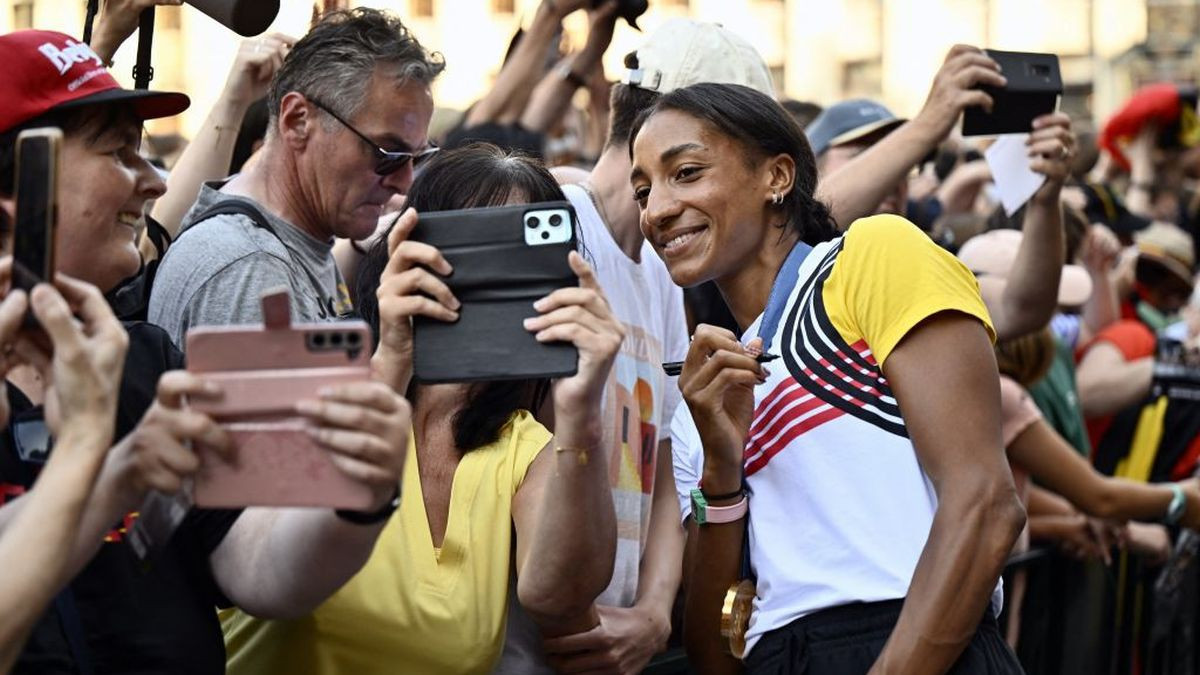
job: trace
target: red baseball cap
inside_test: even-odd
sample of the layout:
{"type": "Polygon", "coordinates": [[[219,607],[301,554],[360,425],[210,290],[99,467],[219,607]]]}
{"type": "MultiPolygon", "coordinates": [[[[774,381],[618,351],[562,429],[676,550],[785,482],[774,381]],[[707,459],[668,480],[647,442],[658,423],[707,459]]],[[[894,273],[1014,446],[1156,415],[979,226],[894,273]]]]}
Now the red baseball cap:
{"type": "Polygon", "coordinates": [[[23,30],[0,35],[0,62],[5,64],[5,74],[0,80],[0,97],[5,103],[0,109],[0,132],[6,131],[49,111],[85,105],[124,102],[131,103],[137,115],[144,120],[176,115],[189,107],[190,99],[181,93],[123,89],[109,72],[102,60],[88,45],[64,34],[50,31],[23,30]]]}

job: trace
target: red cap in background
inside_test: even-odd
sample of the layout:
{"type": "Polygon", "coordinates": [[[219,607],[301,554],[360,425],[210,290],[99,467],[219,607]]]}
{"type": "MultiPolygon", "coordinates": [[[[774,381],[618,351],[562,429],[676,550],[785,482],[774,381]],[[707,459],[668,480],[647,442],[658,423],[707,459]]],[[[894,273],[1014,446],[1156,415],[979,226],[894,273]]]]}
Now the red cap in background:
{"type": "Polygon", "coordinates": [[[22,30],[0,36],[0,63],[4,64],[4,74],[0,81],[0,133],[9,130],[48,111],[93,104],[129,102],[142,120],[176,115],[191,105],[188,97],[181,93],[123,89],[108,71],[102,60],[88,45],[65,34],[50,31],[22,30]]]}

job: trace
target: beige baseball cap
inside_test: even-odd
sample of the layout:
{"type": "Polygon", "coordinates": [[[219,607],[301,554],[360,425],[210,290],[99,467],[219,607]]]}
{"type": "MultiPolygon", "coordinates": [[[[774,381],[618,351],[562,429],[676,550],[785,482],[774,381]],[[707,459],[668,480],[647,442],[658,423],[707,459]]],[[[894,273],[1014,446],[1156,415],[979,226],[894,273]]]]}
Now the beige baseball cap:
{"type": "Polygon", "coordinates": [[[640,48],[626,57],[627,72],[621,81],[626,84],[664,94],[677,89],[700,83],[735,84],[746,86],[775,98],[770,72],[761,56],[749,42],[719,24],[678,18],[667,21],[651,34],[640,48]]]}
{"type": "Polygon", "coordinates": [[[1196,265],[1192,237],[1176,225],[1163,222],[1154,222],[1150,226],[1134,235],[1134,240],[1140,257],[1155,261],[1188,286],[1193,286],[1192,268],[1196,265]]]}
{"type": "MultiPolygon", "coordinates": [[[[977,276],[982,294],[988,303],[1000,300],[1023,238],[1021,230],[999,229],[983,233],[966,241],[958,252],[959,259],[977,276]]],[[[1085,269],[1076,265],[1068,264],[1063,267],[1058,289],[1058,305],[1068,307],[1077,307],[1083,305],[1091,295],[1093,286],[1090,277],[1085,269]]]]}

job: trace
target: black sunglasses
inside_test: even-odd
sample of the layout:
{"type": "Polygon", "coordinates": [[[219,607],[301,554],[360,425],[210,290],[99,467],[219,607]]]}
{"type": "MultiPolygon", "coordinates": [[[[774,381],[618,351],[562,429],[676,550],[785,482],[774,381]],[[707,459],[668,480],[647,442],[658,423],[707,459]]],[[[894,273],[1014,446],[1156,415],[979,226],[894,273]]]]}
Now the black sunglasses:
{"type": "Polygon", "coordinates": [[[382,176],[387,176],[403,168],[407,163],[412,162],[414,169],[418,167],[438,152],[440,148],[430,142],[430,147],[417,153],[385,150],[342,118],[326,105],[315,99],[309,98],[310,102],[331,116],[370,146],[376,155],[375,174],[382,176]]]}

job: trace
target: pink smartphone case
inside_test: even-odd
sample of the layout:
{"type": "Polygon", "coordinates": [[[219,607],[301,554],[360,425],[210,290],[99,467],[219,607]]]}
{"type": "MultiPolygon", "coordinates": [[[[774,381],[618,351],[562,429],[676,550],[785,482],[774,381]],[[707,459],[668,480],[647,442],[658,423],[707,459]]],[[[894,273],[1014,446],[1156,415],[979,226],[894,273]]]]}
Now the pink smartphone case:
{"type": "Polygon", "coordinates": [[[196,448],[202,462],[193,487],[196,506],[215,508],[255,506],[288,506],[325,507],[364,510],[374,501],[369,487],[343,474],[332,462],[330,451],[317,444],[306,431],[313,424],[294,413],[294,404],[303,399],[317,399],[322,388],[370,379],[370,329],[361,321],[318,324],[289,325],[286,293],[263,296],[265,326],[200,327],[187,333],[188,370],[220,384],[224,395],[219,401],[190,401],[190,407],[215,417],[233,437],[237,459],[229,463],[212,451],[196,448]],[[357,333],[356,347],[319,350],[310,348],[310,336],[337,334],[343,337],[357,333]]]}

